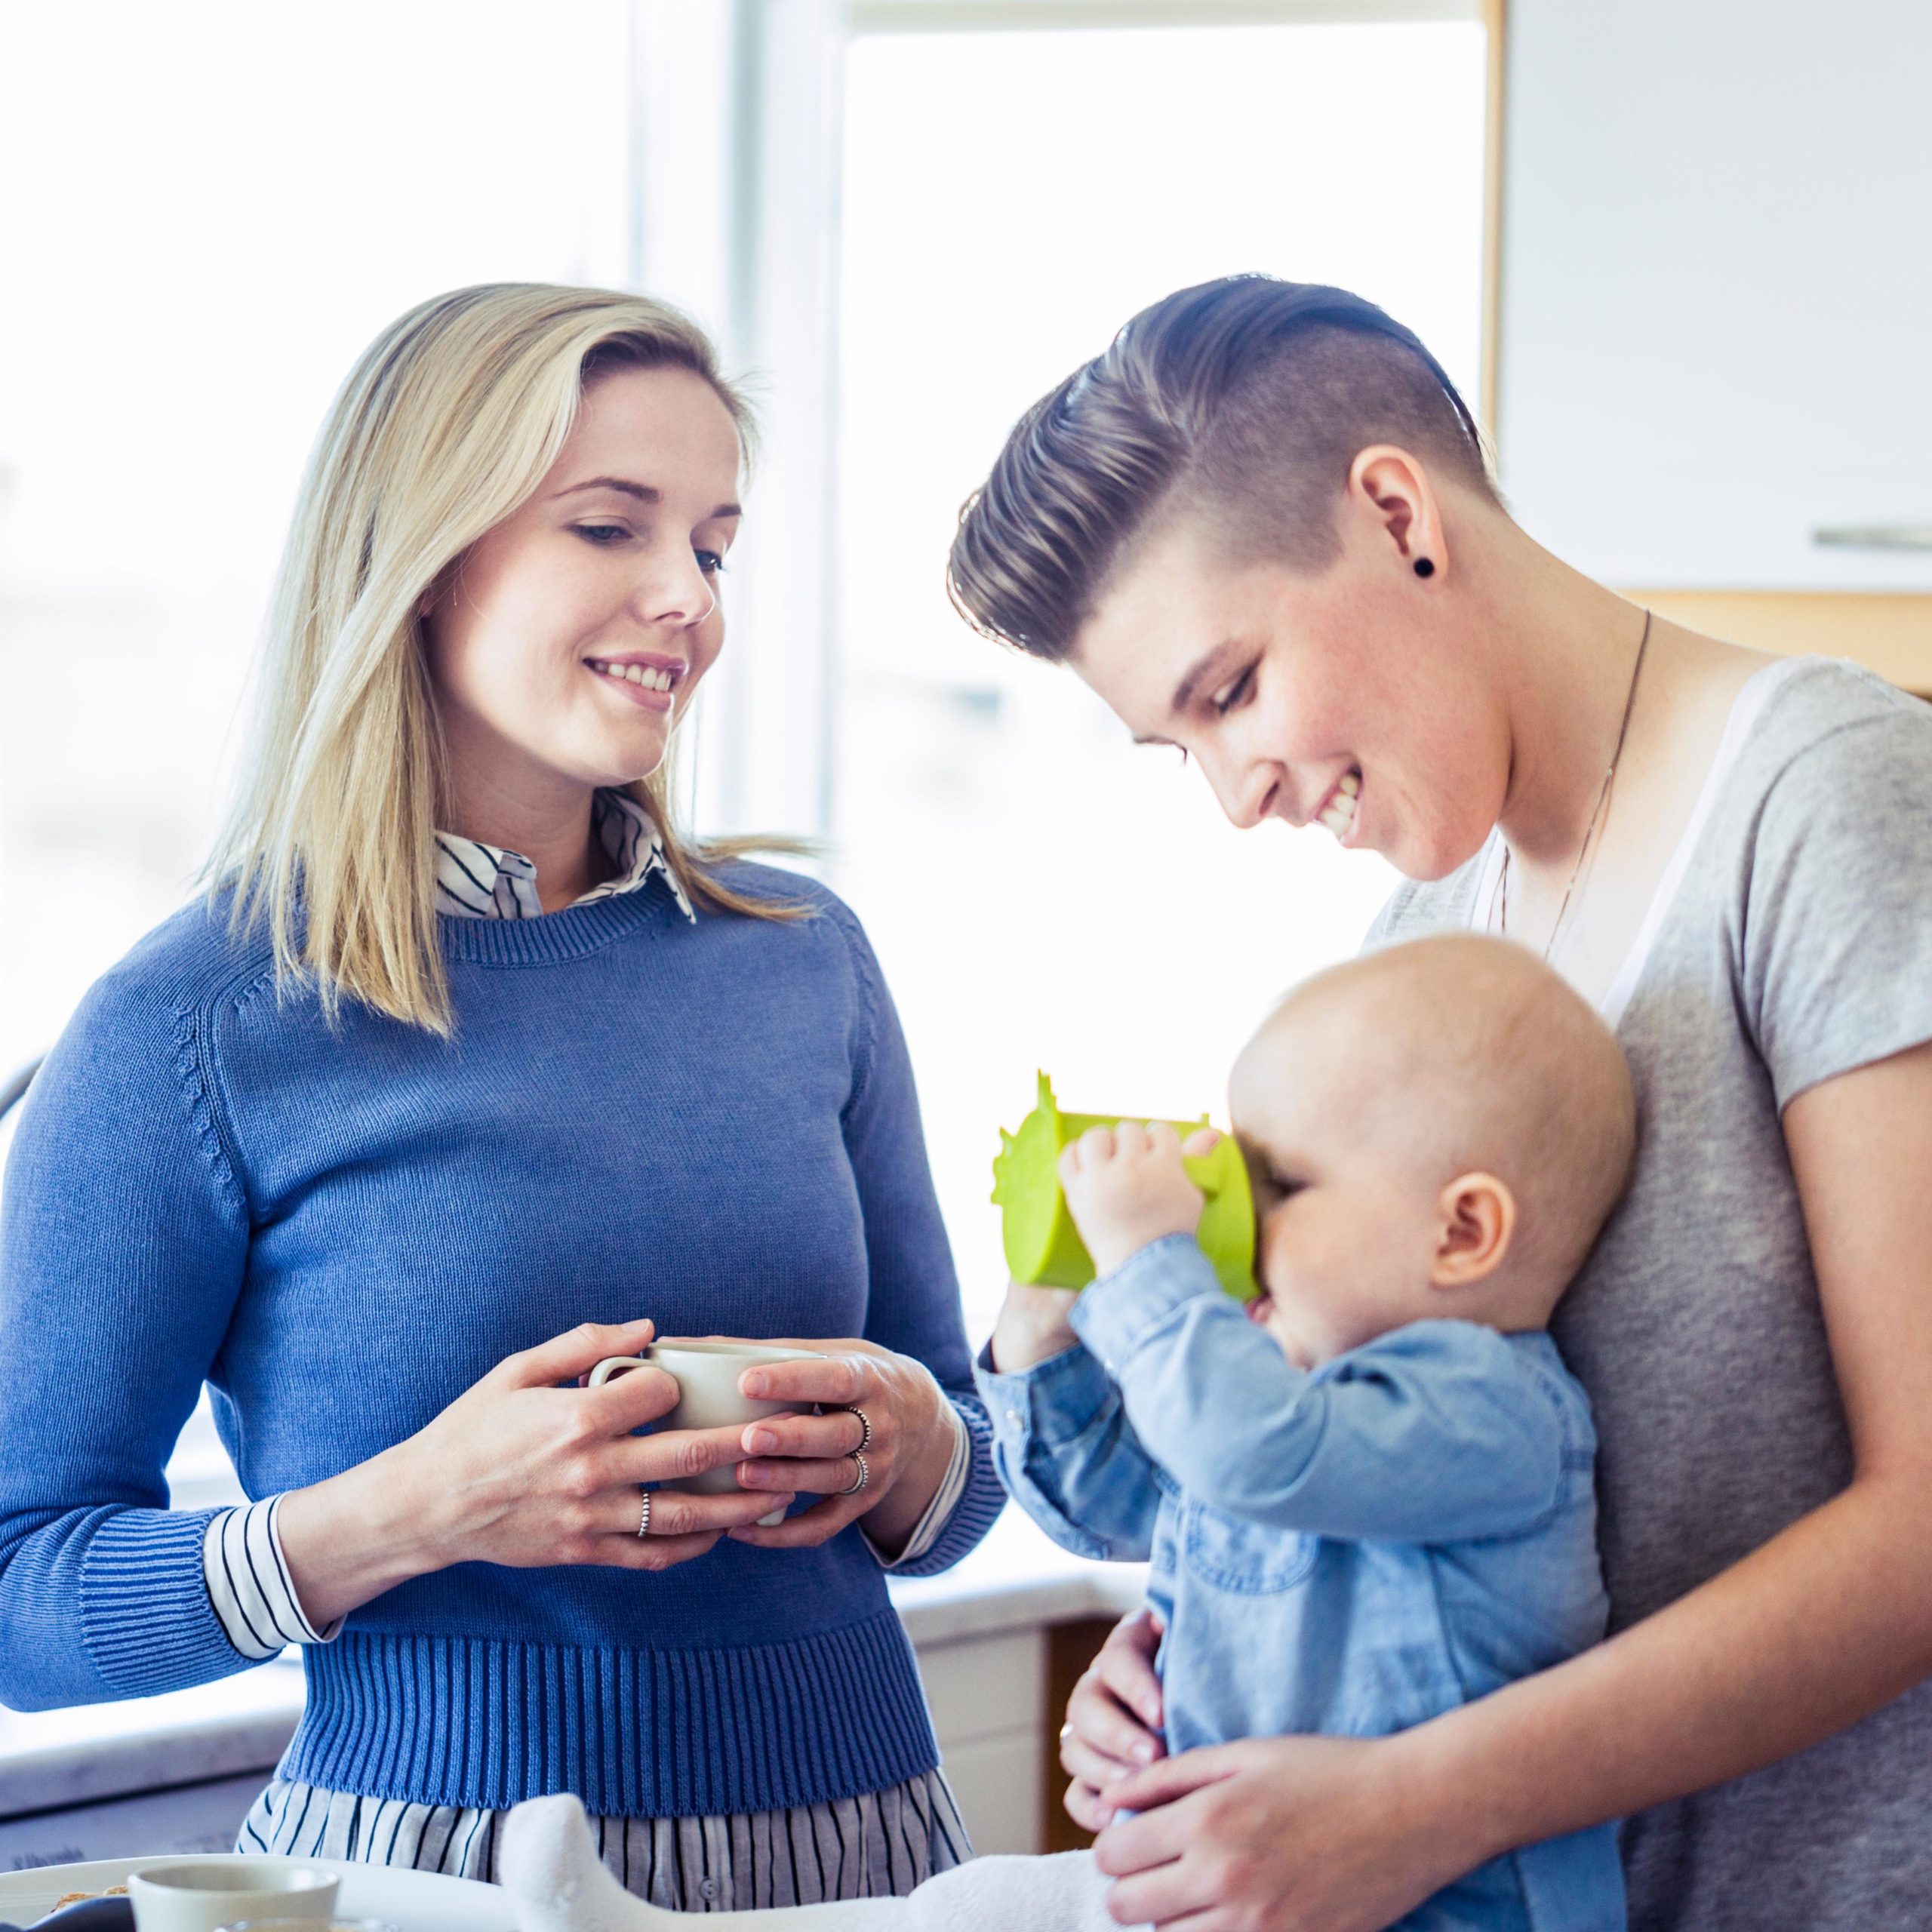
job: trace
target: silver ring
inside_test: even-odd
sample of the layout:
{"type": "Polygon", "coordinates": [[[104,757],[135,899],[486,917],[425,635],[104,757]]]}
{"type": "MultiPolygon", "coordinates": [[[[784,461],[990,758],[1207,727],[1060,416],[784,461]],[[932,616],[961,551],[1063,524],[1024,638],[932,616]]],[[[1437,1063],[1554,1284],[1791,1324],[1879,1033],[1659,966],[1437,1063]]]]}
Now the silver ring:
{"type": "Polygon", "coordinates": [[[649,1490],[640,1487],[641,1516],[636,1534],[641,1540],[648,1534],[652,1507],[652,1494],[649,1490]]]}
{"type": "Polygon", "coordinates": [[[863,1409],[855,1405],[848,1405],[847,1412],[857,1417],[862,1425],[862,1437],[854,1453],[863,1452],[870,1447],[873,1437],[873,1429],[869,1417],[863,1409]]]}
{"type": "Polygon", "coordinates": [[[854,1480],[848,1487],[837,1494],[842,1495],[851,1495],[860,1492],[866,1487],[870,1476],[866,1460],[862,1452],[851,1452],[851,1457],[857,1466],[857,1474],[854,1480]]]}

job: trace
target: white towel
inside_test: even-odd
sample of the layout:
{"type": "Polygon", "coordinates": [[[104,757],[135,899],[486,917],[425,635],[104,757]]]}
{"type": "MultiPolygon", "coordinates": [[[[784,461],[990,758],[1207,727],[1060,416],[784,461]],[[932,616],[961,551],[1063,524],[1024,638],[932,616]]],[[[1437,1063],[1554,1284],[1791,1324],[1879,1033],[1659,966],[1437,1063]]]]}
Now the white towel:
{"type": "MultiPolygon", "coordinates": [[[[857,1900],[778,1909],[705,1915],[707,1926],[727,1932],[1122,1932],[1105,1908],[1107,1881],[1087,1853],[1038,1857],[993,1857],[977,1860],[936,1876],[903,1898],[857,1900]]],[[[625,1891],[597,1857],[581,1804],[574,1796],[558,1795],[530,1801],[515,1808],[506,1821],[498,1863],[503,1882],[515,1903],[521,1932],[677,1932],[687,1918],[654,1906],[625,1891]]]]}

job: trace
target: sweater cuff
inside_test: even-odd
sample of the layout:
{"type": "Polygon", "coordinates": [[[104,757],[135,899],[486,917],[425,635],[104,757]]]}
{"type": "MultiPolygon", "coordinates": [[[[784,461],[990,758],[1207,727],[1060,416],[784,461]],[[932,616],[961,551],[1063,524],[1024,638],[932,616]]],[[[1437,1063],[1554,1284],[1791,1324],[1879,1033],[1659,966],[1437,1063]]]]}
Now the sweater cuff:
{"type": "Polygon", "coordinates": [[[952,1567],[978,1545],[1002,1510],[1008,1497],[993,1465],[992,1427],[977,1395],[964,1395],[949,1388],[949,1398],[968,1435],[968,1455],[964,1491],[950,1516],[940,1527],[935,1542],[924,1557],[915,1561],[903,1558],[893,1568],[899,1577],[935,1576],[952,1567]]]}
{"type": "Polygon", "coordinates": [[[1193,1235],[1177,1233],[1151,1242],[1081,1294],[1074,1303],[1069,1319],[1076,1334],[1100,1360],[1109,1377],[1117,1381],[1123,1366],[1153,1331],[1180,1306],[1205,1296],[1226,1299],[1226,1291],[1193,1235]]]}
{"type": "Polygon", "coordinates": [[[288,1644],[318,1644],[332,1641],[343,1627],[341,1618],[318,1632],[301,1608],[281,1547],[277,1521],[280,1496],[221,1512],[208,1522],[203,1545],[204,1577],[208,1601],[229,1640],[244,1656],[258,1662],[277,1655],[288,1644]]]}
{"type": "Polygon", "coordinates": [[[865,1532],[866,1543],[882,1567],[890,1571],[915,1562],[930,1552],[958,1506],[966,1487],[971,1466],[971,1438],[956,1408],[949,1399],[946,1410],[954,1434],[952,1455],[946,1474],[902,1551],[891,1557],[865,1532]]]}
{"type": "Polygon", "coordinates": [[[107,1513],[91,1531],[82,1561],[80,1621],[82,1640],[109,1696],[118,1698],[148,1695],[214,1680],[240,1669],[235,1647],[214,1612],[204,1582],[203,1549],[211,1518],[209,1512],[128,1508],[107,1513]]]}

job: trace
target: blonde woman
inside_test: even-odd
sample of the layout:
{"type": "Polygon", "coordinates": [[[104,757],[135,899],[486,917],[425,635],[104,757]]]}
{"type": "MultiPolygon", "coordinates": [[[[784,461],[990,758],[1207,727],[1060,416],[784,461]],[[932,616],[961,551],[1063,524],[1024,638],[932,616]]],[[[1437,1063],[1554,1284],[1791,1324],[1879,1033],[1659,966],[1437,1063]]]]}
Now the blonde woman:
{"type": "Polygon", "coordinates": [[[0,1698],[23,1709],[136,1695],[208,1681],[299,1642],[309,1690],[302,1727],[242,1831],[243,1847],[492,1875],[500,1811],[540,1792],[580,1794],[625,1884],[678,1909],[903,1891],[967,1854],[884,1573],[943,1569],[977,1541],[999,1506],[901,1034],[866,939],[847,909],[816,884],[679,840],[660,777],[678,724],[724,641],[718,583],[737,525],[746,413],[693,325],[660,304],[602,291],[509,285],[459,291],[406,315],[370,347],[332,409],[303,491],[271,622],[260,714],[210,899],[161,927],[93,989],[35,1083],[12,1152],[0,1276],[0,1698]],[[762,1392],[809,1412],[737,1430],[633,1435],[670,1407],[675,1386],[655,1371],[578,1387],[599,1357],[631,1352],[657,1331],[814,1337],[822,1361],[764,1370],[762,1392]],[[162,1468],[205,1380],[251,1506],[170,1512],[162,1468]],[[739,1493],[709,1498],[642,1486],[728,1464],[739,1493]]]}

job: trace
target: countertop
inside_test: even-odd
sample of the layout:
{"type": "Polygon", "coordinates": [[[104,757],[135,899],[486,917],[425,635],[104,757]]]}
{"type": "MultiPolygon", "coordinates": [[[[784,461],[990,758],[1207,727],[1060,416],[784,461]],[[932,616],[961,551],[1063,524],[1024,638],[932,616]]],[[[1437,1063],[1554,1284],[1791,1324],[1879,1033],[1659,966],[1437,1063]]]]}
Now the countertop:
{"type": "MultiPolygon", "coordinates": [[[[30,1714],[0,1709],[0,1819],[272,1767],[292,1734],[303,1705],[303,1675],[295,1653],[211,1684],[156,1697],[30,1714]]],[[[1142,1566],[1096,1564],[1059,1549],[1015,1509],[1008,1509],[979,1549],[952,1570],[934,1577],[889,1581],[890,1592],[915,1647],[922,1649],[1084,1617],[1122,1614],[1140,1601],[1145,1574],[1142,1566]]]]}

